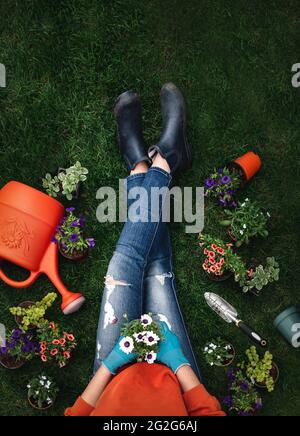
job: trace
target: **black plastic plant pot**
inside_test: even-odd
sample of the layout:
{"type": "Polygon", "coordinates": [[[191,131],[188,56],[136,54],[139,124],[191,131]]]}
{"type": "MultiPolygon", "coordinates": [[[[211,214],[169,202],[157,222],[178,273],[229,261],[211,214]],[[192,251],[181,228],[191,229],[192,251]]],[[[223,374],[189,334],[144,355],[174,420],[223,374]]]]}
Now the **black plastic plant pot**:
{"type": "Polygon", "coordinates": [[[20,368],[25,365],[26,361],[26,360],[23,359],[17,360],[13,357],[6,354],[2,354],[1,356],[0,354],[0,364],[5,368],[11,370],[15,370],[20,368]]]}
{"type": "Polygon", "coordinates": [[[220,276],[217,275],[212,273],[209,273],[205,271],[208,277],[213,281],[218,282],[222,282],[227,280],[232,277],[233,273],[230,271],[226,271],[220,276]]]}
{"type": "Polygon", "coordinates": [[[274,325],[289,343],[295,348],[299,347],[299,342],[300,340],[298,331],[299,333],[300,319],[300,314],[298,310],[295,306],[292,306],[287,309],[278,315],[274,322],[274,325]]]}
{"type": "MultiPolygon", "coordinates": [[[[82,192],[83,187],[83,183],[81,182],[79,182],[76,186],[76,188],[74,192],[72,193],[73,199],[74,200],[78,200],[82,192]]],[[[61,167],[59,169],[58,167],[57,175],[58,175],[63,172],[64,173],[66,173],[66,169],[61,167]]]]}

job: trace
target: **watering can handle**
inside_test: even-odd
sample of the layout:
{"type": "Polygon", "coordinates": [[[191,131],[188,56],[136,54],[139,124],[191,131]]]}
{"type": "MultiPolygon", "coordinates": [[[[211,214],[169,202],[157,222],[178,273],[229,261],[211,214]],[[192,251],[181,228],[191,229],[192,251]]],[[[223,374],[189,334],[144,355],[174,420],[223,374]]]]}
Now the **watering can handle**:
{"type": "Polygon", "coordinates": [[[35,282],[40,274],[40,272],[31,272],[29,277],[26,280],[22,281],[17,281],[13,280],[6,276],[0,266],[0,279],[1,279],[6,283],[11,286],[17,288],[24,288],[29,286],[35,282]]]}

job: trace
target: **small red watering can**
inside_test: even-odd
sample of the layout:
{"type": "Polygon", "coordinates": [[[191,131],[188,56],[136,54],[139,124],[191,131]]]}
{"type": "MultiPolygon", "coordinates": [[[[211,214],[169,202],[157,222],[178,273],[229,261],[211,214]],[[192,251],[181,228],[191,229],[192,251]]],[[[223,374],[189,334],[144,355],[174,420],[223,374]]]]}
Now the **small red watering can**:
{"type": "Polygon", "coordinates": [[[62,296],[62,303],[61,308],[64,314],[69,314],[78,310],[86,299],[79,293],[72,293],[63,285],[58,272],[58,252],[57,245],[51,239],[64,213],[63,205],[49,196],[24,184],[12,180],[0,190],[0,262],[4,259],[30,271],[29,277],[23,282],[15,281],[6,276],[0,266],[0,278],[9,285],[18,288],[24,288],[32,285],[43,272],[47,275],[62,296]]]}

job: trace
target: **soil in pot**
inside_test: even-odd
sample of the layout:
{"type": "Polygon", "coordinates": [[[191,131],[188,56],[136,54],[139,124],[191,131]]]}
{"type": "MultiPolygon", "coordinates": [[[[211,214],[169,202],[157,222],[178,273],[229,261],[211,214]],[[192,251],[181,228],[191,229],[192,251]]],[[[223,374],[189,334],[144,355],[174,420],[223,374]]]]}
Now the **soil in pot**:
{"type": "Polygon", "coordinates": [[[207,276],[213,281],[218,282],[222,282],[230,278],[233,274],[231,271],[226,271],[221,275],[214,275],[216,274],[206,272],[207,276]]]}
{"type": "Polygon", "coordinates": [[[43,403],[42,407],[39,407],[37,402],[32,398],[28,396],[28,401],[31,406],[32,407],[37,410],[43,411],[48,409],[52,407],[55,401],[54,399],[51,404],[43,403]]]}
{"type": "Polygon", "coordinates": [[[75,250],[71,253],[64,250],[61,243],[59,243],[59,251],[63,257],[64,257],[69,260],[78,261],[80,261],[84,259],[88,256],[89,252],[89,248],[84,249],[86,250],[79,251],[75,251],[75,250]]]}
{"type": "Polygon", "coordinates": [[[230,350],[227,350],[232,354],[232,358],[227,360],[227,361],[222,362],[222,364],[216,364],[216,366],[225,367],[230,366],[234,360],[236,355],[235,349],[233,345],[232,344],[228,342],[227,346],[228,345],[230,346],[230,350]]]}
{"type": "MultiPolygon", "coordinates": [[[[31,301],[24,301],[17,306],[25,309],[30,307],[34,305],[35,303],[31,301]]],[[[16,315],[15,318],[16,323],[20,326],[22,326],[23,316],[20,316],[16,315]]],[[[34,325],[30,324],[28,327],[29,330],[34,329],[35,327],[34,325]]]]}
{"type": "MultiPolygon", "coordinates": [[[[278,382],[279,376],[279,369],[276,363],[273,362],[272,367],[271,371],[270,369],[270,374],[273,379],[275,384],[276,384],[277,380],[278,382]]],[[[255,382],[255,386],[257,386],[259,388],[266,389],[266,385],[263,383],[261,383],[255,382]]]]}
{"type": "Polygon", "coordinates": [[[240,188],[242,189],[246,186],[247,182],[247,178],[246,175],[242,169],[236,162],[232,161],[233,162],[229,162],[226,166],[229,171],[234,171],[238,174],[240,181],[240,188]]]}
{"type": "Polygon", "coordinates": [[[23,359],[17,360],[13,357],[6,354],[2,354],[4,355],[0,355],[0,364],[7,369],[13,370],[21,368],[26,362],[27,361],[23,359]]]}

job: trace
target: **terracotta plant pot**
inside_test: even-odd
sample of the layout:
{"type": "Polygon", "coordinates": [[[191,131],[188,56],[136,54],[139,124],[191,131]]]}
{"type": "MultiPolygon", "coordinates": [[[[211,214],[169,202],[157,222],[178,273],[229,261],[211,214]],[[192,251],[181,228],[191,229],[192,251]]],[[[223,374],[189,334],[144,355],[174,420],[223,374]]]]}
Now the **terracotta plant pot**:
{"type": "Polygon", "coordinates": [[[26,362],[26,360],[22,359],[18,360],[18,361],[13,357],[9,356],[6,354],[2,355],[0,355],[0,364],[7,369],[14,370],[21,368],[26,362]]]}
{"type": "Polygon", "coordinates": [[[213,281],[218,282],[222,282],[230,278],[233,274],[231,271],[226,271],[220,276],[214,275],[216,274],[209,273],[205,271],[208,277],[213,281]]]}
{"type": "Polygon", "coordinates": [[[89,252],[89,248],[84,249],[86,250],[80,251],[73,251],[73,253],[69,253],[64,250],[60,241],[58,245],[58,246],[60,254],[64,257],[69,260],[76,261],[80,261],[84,259],[88,256],[89,252]]]}
{"type": "Polygon", "coordinates": [[[259,170],[261,166],[261,160],[259,156],[253,152],[249,151],[240,157],[231,162],[232,166],[236,168],[240,168],[242,171],[244,175],[245,181],[248,182],[259,170]]]}
{"type": "MultiPolygon", "coordinates": [[[[24,301],[17,306],[25,309],[30,307],[34,305],[35,303],[31,301],[24,301]]],[[[16,315],[15,318],[16,323],[20,326],[22,325],[23,316],[20,316],[16,315]]],[[[31,324],[28,327],[29,331],[37,327],[31,324]]]]}
{"type": "MultiPolygon", "coordinates": [[[[270,374],[274,381],[275,384],[278,381],[279,377],[279,369],[276,363],[273,362],[272,367],[271,371],[270,369],[270,374]]],[[[262,383],[255,382],[255,386],[262,389],[266,389],[266,385],[262,383]]]]}
{"type": "Polygon", "coordinates": [[[46,405],[42,407],[38,407],[37,403],[31,398],[29,397],[29,393],[28,395],[28,401],[31,407],[35,409],[40,411],[44,411],[49,409],[53,406],[55,402],[55,397],[53,400],[51,404],[44,404],[46,405]]]}

